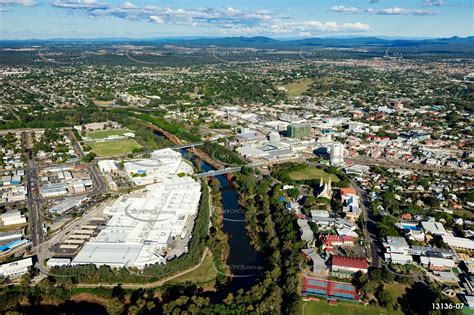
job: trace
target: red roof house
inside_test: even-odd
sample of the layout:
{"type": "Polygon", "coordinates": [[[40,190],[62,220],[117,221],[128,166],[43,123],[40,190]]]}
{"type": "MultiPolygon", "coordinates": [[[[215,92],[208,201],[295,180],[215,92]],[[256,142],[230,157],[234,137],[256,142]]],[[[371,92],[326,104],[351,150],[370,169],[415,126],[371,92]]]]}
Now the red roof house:
{"type": "Polygon", "coordinates": [[[354,245],[354,238],[351,236],[342,236],[331,234],[327,234],[329,235],[321,235],[320,238],[323,248],[327,251],[332,251],[333,247],[336,246],[350,246],[354,245]]]}
{"type": "Polygon", "coordinates": [[[348,257],[340,256],[332,256],[331,259],[332,271],[341,272],[345,272],[354,273],[360,271],[364,273],[368,272],[368,264],[365,258],[348,257]]]}
{"type": "Polygon", "coordinates": [[[341,193],[341,195],[357,195],[357,192],[355,188],[351,187],[347,188],[342,188],[340,189],[341,193]]]}

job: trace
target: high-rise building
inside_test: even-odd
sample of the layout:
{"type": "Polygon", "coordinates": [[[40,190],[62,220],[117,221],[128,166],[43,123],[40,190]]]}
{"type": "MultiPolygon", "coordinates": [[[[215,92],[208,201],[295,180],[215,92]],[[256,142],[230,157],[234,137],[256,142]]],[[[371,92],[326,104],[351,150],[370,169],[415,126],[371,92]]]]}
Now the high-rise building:
{"type": "Polygon", "coordinates": [[[280,135],[277,131],[271,131],[268,136],[269,140],[269,141],[274,142],[279,142],[281,140],[280,135]]]}
{"type": "Polygon", "coordinates": [[[310,138],[311,136],[311,127],[307,124],[289,124],[287,128],[287,137],[294,138],[302,139],[305,138],[310,138]]]}
{"type": "Polygon", "coordinates": [[[344,145],[341,143],[334,143],[330,150],[330,159],[331,165],[335,166],[339,166],[344,164],[344,145]]]}

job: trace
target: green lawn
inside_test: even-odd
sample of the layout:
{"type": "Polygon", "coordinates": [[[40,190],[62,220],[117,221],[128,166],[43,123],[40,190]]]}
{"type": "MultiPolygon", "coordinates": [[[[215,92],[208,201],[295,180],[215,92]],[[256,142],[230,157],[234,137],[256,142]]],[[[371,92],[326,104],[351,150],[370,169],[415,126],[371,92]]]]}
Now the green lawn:
{"type": "Polygon", "coordinates": [[[384,285],[384,288],[390,292],[393,298],[393,301],[396,302],[398,298],[405,294],[406,288],[410,286],[406,284],[399,283],[393,282],[395,283],[388,283],[384,285]]]}
{"type": "Polygon", "coordinates": [[[333,183],[338,182],[339,182],[339,178],[336,175],[327,173],[323,170],[316,167],[311,167],[311,166],[301,170],[297,171],[293,171],[289,173],[290,178],[294,180],[307,180],[318,179],[322,177],[324,181],[328,181],[330,177],[331,178],[333,183]]]}
{"type": "Polygon", "coordinates": [[[102,142],[88,143],[94,153],[101,157],[104,156],[122,155],[123,154],[131,153],[133,149],[141,148],[141,145],[136,141],[132,139],[120,139],[118,140],[108,141],[102,142]]]}
{"type": "Polygon", "coordinates": [[[289,97],[296,97],[301,95],[308,90],[313,80],[309,79],[300,79],[282,86],[286,88],[288,92],[287,92],[289,97]]]}
{"type": "Polygon", "coordinates": [[[108,137],[109,136],[113,136],[115,135],[120,136],[126,133],[131,131],[127,129],[110,129],[108,130],[103,130],[87,132],[87,136],[91,138],[92,139],[103,139],[108,137]]]}
{"type": "Polygon", "coordinates": [[[361,303],[341,302],[337,302],[337,305],[331,305],[327,302],[323,300],[324,301],[304,301],[302,306],[304,315],[314,314],[323,315],[338,315],[342,314],[347,315],[373,315],[386,314],[390,315],[401,314],[403,313],[400,311],[396,311],[384,309],[380,307],[374,306],[365,306],[361,303]]]}
{"type": "Polygon", "coordinates": [[[217,274],[216,269],[213,265],[213,260],[211,252],[209,251],[201,266],[199,268],[172,280],[170,283],[179,283],[189,281],[195,284],[200,284],[204,285],[213,282],[216,278],[217,274]]]}

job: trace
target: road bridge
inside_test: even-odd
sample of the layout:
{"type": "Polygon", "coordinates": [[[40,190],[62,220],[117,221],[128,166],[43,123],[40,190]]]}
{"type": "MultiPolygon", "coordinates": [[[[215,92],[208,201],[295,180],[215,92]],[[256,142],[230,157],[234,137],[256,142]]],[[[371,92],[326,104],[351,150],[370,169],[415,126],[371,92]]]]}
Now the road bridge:
{"type": "Polygon", "coordinates": [[[215,176],[233,173],[241,171],[243,167],[251,168],[265,165],[270,163],[263,162],[259,162],[257,163],[252,163],[242,166],[229,167],[217,170],[208,171],[208,172],[199,173],[194,175],[195,178],[201,178],[215,176]]]}

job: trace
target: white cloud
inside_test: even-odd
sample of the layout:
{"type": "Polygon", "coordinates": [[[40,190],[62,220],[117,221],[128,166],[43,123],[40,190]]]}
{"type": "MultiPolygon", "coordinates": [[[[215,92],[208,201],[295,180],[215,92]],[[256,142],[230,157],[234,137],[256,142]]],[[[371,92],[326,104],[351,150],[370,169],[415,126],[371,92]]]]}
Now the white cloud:
{"type": "Polygon", "coordinates": [[[118,6],[112,6],[98,0],[56,0],[50,4],[54,7],[86,13],[90,17],[98,17],[107,16],[136,21],[148,21],[156,24],[183,25],[213,28],[219,33],[247,35],[254,34],[311,34],[323,32],[357,32],[369,30],[369,25],[359,22],[339,24],[335,22],[305,21],[292,21],[288,18],[280,16],[269,10],[260,10],[248,11],[232,7],[183,9],[168,7],[161,7],[152,5],[138,6],[128,1],[118,6]]]}
{"type": "Polygon", "coordinates": [[[95,0],[56,0],[58,1],[51,2],[51,5],[55,7],[61,8],[72,9],[79,9],[92,10],[105,9],[110,8],[108,4],[104,2],[99,2],[95,0]]]}
{"type": "Polygon", "coordinates": [[[426,6],[441,6],[445,5],[445,2],[441,0],[423,0],[423,5],[426,6]]]}
{"type": "Polygon", "coordinates": [[[126,1],[128,2],[123,3],[121,7],[121,8],[126,9],[132,9],[137,8],[133,3],[126,1]]]}
{"type": "Polygon", "coordinates": [[[337,5],[339,6],[334,6],[329,9],[329,11],[338,13],[349,14],[361,14],[363,13],[381,15],[413,15],[417,16],[428,15],[436,15],[437,12],[429,10],[413,9],[397,7],[387,8],[382,9],[366,8],[365,9],[356,7],[346,7],[342,5],[337,5]]]}
{"type": "MultiPolygon", "coordinates": [[[[27,7],[31,7],[36,5],[36,2],[32,0],[0,0],[0,6],[15,5],[17,5],[27,7]]],[[[5,12],[7,11],[2,11],[5,12]]]]}
{"type": "Polygon", "coordinates": [[[150,21],[151,21],[157,24],[164,24],[164,20],[161,17],[157,16],[150,16],[150,21]]]}
{"type": "Polygon", "coordinates": [[[329,9],[330,11],[335,12],[341,13],[352,14],[360,13],[363,11],[359,8],[355,7],[346,7],[342,5],[336,5],[338,6],[334,6],[329,9]]]}
{"type": "Polygon", "coordinates": [[[376,10],[376,14],[383,15],[415,15],[419,16],[426,15],[433,15],[437,14],[436,12],[427,10],[413,9],[409,9],[397,7],[392,7],[394,8],[388,8],[377,11],[376,10]]]}

